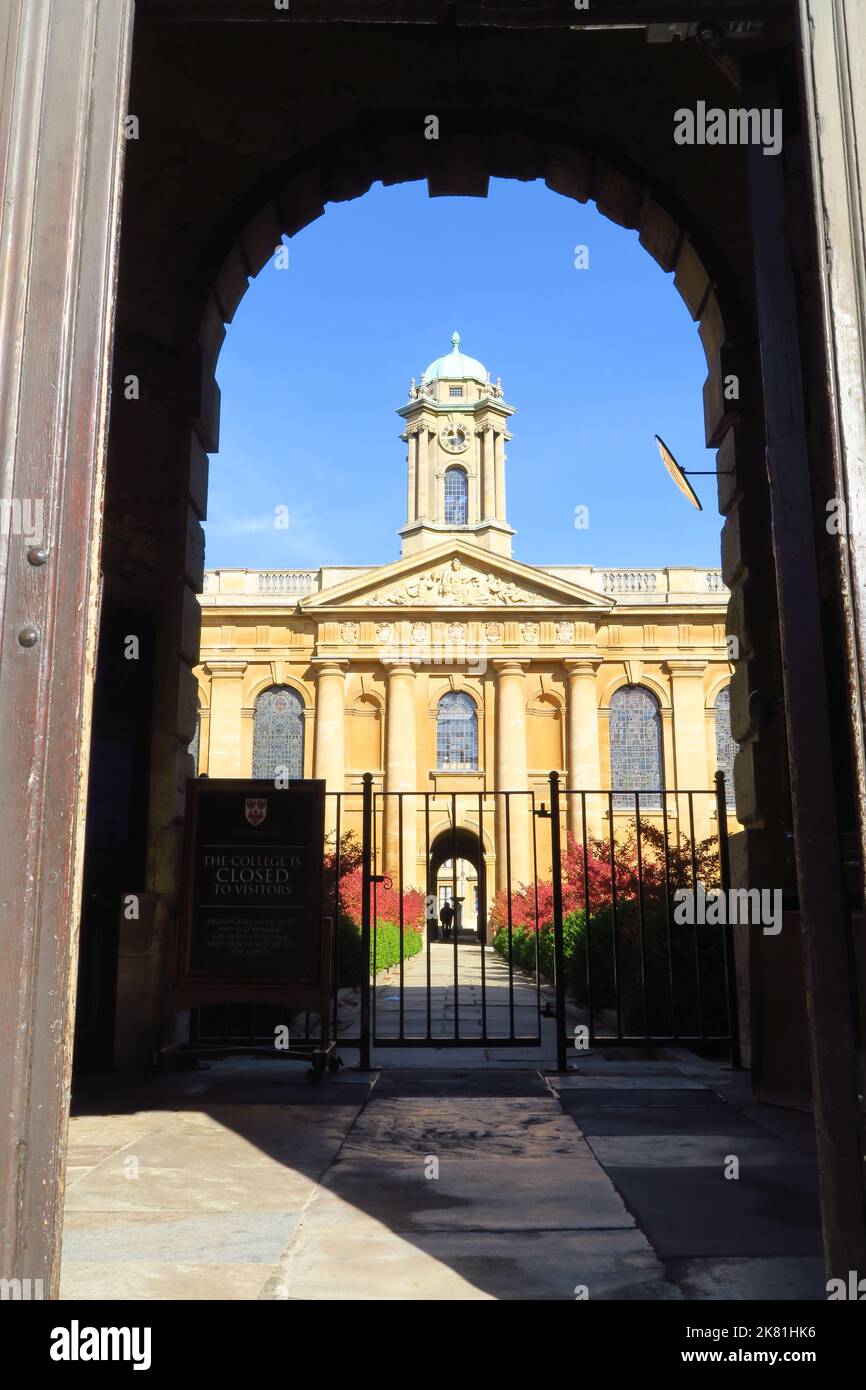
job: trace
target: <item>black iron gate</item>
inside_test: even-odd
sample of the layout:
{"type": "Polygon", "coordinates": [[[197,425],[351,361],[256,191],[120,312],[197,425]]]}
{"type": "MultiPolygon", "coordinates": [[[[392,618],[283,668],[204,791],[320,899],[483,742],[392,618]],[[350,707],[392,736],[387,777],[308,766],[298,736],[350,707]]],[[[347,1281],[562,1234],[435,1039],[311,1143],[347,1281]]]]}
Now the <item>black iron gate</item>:
{"type": "MultiPolygon", "coordinates": [[[[732,927],[678,921],[677,894],[700,904],[702,894],[728,886],[727,823],[731,815],[721,772],[714,791],[565,791],[551,772],[545,791],[393,792],[377,788],[370,773],[356,792],[329,793],[326,900],[335,935],[331,1025],[342,1047],[359,1049],[361,1066],[369,1065],[371,1048],[539,1048],[539,1057],[564,1069],[570,1049],[599,1045],[697,1044],[727,1049],[739,1064],[732,927]]],[[[273,1049],[274,1028],[285,1022],[296,1041],[316,1041],[320,1020],[270,1006],[238,1004],[197,1010],[192,1037],[196,1045],[273,1049]]]]}

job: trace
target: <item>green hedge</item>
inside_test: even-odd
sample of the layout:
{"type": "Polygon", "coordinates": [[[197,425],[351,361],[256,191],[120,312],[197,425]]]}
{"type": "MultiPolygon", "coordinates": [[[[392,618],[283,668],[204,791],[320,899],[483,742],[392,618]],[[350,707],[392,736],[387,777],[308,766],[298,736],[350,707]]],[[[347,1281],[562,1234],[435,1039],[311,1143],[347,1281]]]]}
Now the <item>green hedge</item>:
{"type": "MultiPolygon", "coordinates": [[[[363,959],[360,929],[350,917],[342,915],[338,922],[336,945],[337,982],[339,987],[359,986],[363,981],[363,959]]],[[[380,920],[371,932],[371,969],[375,974],[400,962],[400,933],[399,924],[380,920]]],[[[404,927],[403,940],[403,959],[408,959],[421,951],[423,946],[422,931],[404,927]]]]}
{"type": "MultiPolygon", "coordinates": [[[[639,914],[635,902],[622,901],[617,905],[615,948],[612,910],[608,907],[591,914],[589,924],[589,958],[593,1008],[598,1028],[607,1031],[597,1018],[598,1010],[616,1010],[618,981],[623,1033],[638,1037],[648,1030],[652,1035],[699,1035],[701,1027],[711,1036],[727,1032],[724,947],[721,927],[694,928],[675,924],[672,913],[669,925],[662,903],[645,905],[642,944],[639,914]]],[[[588,1005],[586,913],[582,910],[566,915],[563,925],[567,988],[577,1005],[588,1005]]],[[[538,933],[520,926],[512,929],[512,956],[515,965],[534,975],[537,961],[541,977],[554,980],[553,926],[548,922],[538,933]]],[[[494,935],[494,948],[508,960],[508,929],[502,929],[494,935]]]]}

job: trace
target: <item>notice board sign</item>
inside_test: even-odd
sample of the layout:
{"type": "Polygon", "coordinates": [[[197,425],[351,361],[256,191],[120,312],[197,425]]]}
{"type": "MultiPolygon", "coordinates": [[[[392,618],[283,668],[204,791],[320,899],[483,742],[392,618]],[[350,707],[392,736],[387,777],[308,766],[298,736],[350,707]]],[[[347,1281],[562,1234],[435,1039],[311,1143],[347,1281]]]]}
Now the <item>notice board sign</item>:
{"type": "Polygon", "coordinates": [[[174,996],[175,1008],[230,1001],[287,1003],[316,1009],[327,996],[330,982],[330,939],[322,923],[325,782],[299,779],[278,790],[270,780],[193,779],[188,782],[182,914],[178,942],[174,996]]]}

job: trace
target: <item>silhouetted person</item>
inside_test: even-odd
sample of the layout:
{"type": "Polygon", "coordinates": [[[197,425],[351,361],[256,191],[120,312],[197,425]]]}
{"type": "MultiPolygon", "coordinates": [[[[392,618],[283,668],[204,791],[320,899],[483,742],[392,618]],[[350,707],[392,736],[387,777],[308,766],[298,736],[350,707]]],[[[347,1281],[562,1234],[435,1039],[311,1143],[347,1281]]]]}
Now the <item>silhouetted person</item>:
{"type": "Polygon", "coordinates": [[[447,899],[443,904],[440,910],[440,921],[442,926],[444,938],[449,936],[454,918],[454,910],[450,902],[447,899]]]}

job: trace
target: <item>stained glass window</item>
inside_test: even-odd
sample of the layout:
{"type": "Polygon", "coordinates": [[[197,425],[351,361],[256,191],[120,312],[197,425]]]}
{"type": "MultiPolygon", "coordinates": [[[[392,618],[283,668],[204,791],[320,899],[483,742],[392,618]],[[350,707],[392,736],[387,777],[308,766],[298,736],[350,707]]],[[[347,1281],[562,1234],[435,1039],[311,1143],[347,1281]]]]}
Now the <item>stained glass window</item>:
{"type": "Polygon", "coordinates": [[[441,770],[474,770],[478,768],[478,735],[476,707],[471,697],[461,692],[450,692],[441,698],[437,712],[437,768],[441,770]]]}
{"type": "Polygon", "coordinates": [[[715,723],[716,765],[725,775],[726,802],[729,807],[734,807],[734,790],[733,775],[734,757],[739,748],[731,736],[730,715],[730,687],[726,686],[716,696],[714,708],[715,723]]]}
{"type": "Polygon", "coordinates": [[[468,521],[468,482],[466,473],[461,467],[451,467],[446,470],[444,481],[445,525],[466,525],[468,521]]]}
{"type": "MultiPolygon", "coordinates": [[[[610,717],[611,790],[623,792],[646,791],[640,798],[640,807],[650,809],[659,808],[661,804],[660,790],[663,786],[661,721],[658,702],[648,690],[638,686],[626,686],[617,690],[611,698],[610,717]]],[[[613,796],[614,807],[618,809],[635,809],[635,796],[613,796]]]]}
{"type": "Polygon", "coordinates": [[[262,692],[256,702],[254,722],[253,761],[252,777],[273,779],[279,769],[285,769],[285,775],[292,778],[303,778],[304,744],[304,706],[300,696],[291,688],[275,686],[262,692]]]}

